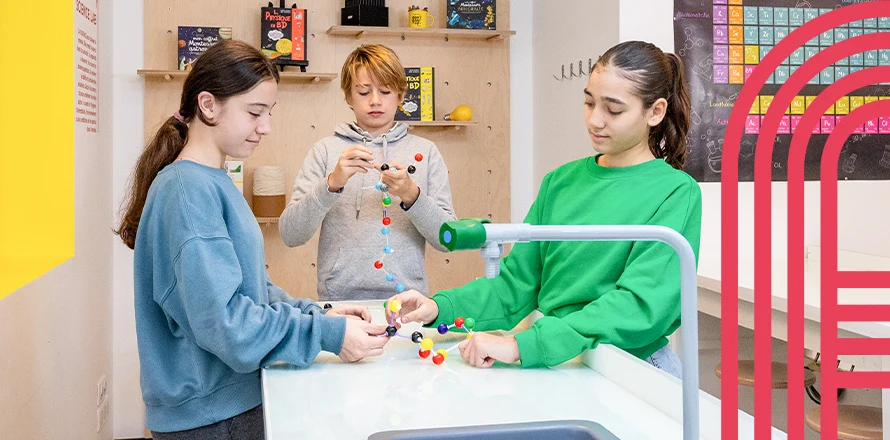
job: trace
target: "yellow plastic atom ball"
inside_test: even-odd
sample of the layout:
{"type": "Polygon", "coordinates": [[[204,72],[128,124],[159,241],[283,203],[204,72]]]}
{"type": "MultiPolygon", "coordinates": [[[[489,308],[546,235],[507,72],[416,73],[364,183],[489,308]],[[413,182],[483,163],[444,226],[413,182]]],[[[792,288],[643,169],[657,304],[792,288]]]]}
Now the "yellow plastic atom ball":
{"type": "Polygon", "coordinates": [[[397,300],[393,300],[389,305],[389,309],[394,313],[398,313],[402,307],[401,302],[397,300]]]}
{"type": "Polygon", "coordinates": [[[428,338],[424,338],[421,342],[421,346],[423,350],[429,350],[433,347],[433,343],[432,339],[428,338]]]}
{"type": "Polygon", "coordinates": [[[467,333],[466,336],[467,339],[469,339],[473,337],[473,333],[467,333]]]}
{"type": "Polygon", "coordinates": [[[440,349],[436,350],[436,353],[442,355],[443,358],[447,359],[447,351],[444,349],[440,349]]]}

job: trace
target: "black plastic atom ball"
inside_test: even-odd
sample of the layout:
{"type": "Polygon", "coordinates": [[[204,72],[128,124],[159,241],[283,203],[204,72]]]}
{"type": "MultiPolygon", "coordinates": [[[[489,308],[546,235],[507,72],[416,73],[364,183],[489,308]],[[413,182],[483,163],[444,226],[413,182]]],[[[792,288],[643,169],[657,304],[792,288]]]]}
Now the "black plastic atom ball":
{"type": "Polygon", "coordinates": [[[396,335],[397,331],[397,328],[394,326],[388,326],[386,330],[386,332],[387,336],[391,337],[396,335]]]}

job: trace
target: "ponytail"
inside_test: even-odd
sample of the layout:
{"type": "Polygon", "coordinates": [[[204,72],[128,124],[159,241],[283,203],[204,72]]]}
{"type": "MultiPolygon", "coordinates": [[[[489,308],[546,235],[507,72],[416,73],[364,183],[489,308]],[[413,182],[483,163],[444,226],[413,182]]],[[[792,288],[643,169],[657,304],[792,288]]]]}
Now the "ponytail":
{"type": "Polygon", "coordinates": [[[124,202],[126,207],[118,229],[114,231],[130,249],[134,249],[137,230],[149,189],[157,173],[174,161],[184,147],[188,132],[188,125],[175,117],[171,116],[161,126],[143,151],[138,160],[129,185],[127,198],[124,202]]]}
{"type": "MultiPolygon", "coordinates": [[[[665,161],[677,169],[683,169],[687,150],[687,135],[690,125],[690,119],[691,99],[685,76],[682,60],[675,54],[671,53],[664,54],[671,66],[671,91],[667,98],[668,103],[665,117],[659,127],[663,127],[659,146],[663,151],[665,161]]],[[[650,148],[653,148],[652,139],[650,139],[650,148]]]]}

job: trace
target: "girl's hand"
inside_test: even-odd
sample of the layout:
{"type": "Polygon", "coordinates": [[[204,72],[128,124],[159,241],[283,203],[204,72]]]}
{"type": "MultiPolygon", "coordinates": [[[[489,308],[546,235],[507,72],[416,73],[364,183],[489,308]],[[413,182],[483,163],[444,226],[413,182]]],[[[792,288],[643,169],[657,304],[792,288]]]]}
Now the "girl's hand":
{"type": "Polygon", "coordinates": [[[486,333],[477,332],[470,338],[460,343],[458,347],[462,358],[472,366],[482,368],[489,368],[496,361],[500,361],[506,363],[513,363],[520,360],[518,345],[514,337],[508,336],[498,336],[486,333]]]}
{"type": "MultiPolygon", "coordinates": [[[[389,168],[385,171],[381,171],[381,181],[389,187],[389,193],[399,198],[406,208],[410,208],[418,198],[420,193],[420,189],[414,182],[407,171],[407,167],[398,162],[394,161],[389,164],[389,168]]],[[[375,164],[375,168],[380,169],[383,164],[375,164]]]]}
{"type": "MultiPolygon", "coordinates": [[[[401,323],[419,322],[423,325],[433,322],[438,315],[438,305],[431,299],[415,290],[408,290],[389,298],[386,302],[388,306],[395,301],[401,302],[401,308],[396,315],[396,319],[400,319],[401,323]]],[[[388,323],[391,319],[391,311],[386,309],[385,313],[388,323]]]]}
{"type": "Polygon", "coordinates": [[[386,326],[380,325],[375,325],[356,319],[347,319],[343,343],[340,351],[337,355],[345,362],[355,362],[370,356],[378,356],[383,354],[383,349],[390,338],[380,336],[385,333],[386,326]]]}
{"type": "Polygon", "coordinates": [[[364,306],[349,304],[342,304],[344,305],[339,305],[328,310],[326,314],[328,316],[344,316],[351,319],[359,319],[369,323],[371,322],[371,316],[369,310],[364,306]]]}

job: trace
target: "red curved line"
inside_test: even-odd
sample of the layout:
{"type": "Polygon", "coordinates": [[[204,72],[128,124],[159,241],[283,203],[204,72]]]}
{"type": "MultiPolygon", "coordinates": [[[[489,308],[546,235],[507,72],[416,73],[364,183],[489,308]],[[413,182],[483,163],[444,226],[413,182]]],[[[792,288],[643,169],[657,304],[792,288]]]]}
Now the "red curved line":
{"type": "MultiPolygon", "coordinates": [[[[812,128],[820,123],[820,119],[827,109],[841,97],[863,86],[879,82],[881,78],[890,77],[890,66],[880,66],[855,72],[830,85],[820,93],[805,111],[792,138],[788,161],[788,220],[788,294],[787,319],[788,327],[788,424],[789,438],[799,430],[802,439],[804,426],[803,368],[804,358],[804,256],[802,251],[804,247],[804,166],[807,148],[813,133],[812,128]]],[[[831,394],[822,384],[822,390],[831,394]]],[[[875,39],[871,39],[868,43],[873,43],[875,39]]],[[[799,79],[805,81],[804,76],[799,79]]]]}
{"type": "MultiPolygon", "coordinates": [[[[745,119],[758,92],[771,72],[795,49],[822,32],[842,24],[866,18],[890,15],[890,3],[856,4],[837,9],[830,13],[818,17],[793,32],[775,46],[754,71],[742,88],[729,121],[724,139],[724,156],[734,158],[724,162],[721,176],[722,224],[721,281],[722,350],[721,361],[726,377],[733,378],[737,375],[738,345],[737,337],[738,315],[738,167],[737,158],[745,119]]],[[[738,389],[734,380],[722,380],[721,387],[722,438],[737,438],[738,389]]],[[[755,436],[769,435],[771,400],[767,399],[755,399],[755,407],[765,408],[766,418],[755,413],[755,436]]],[[[755,383],[769,384],[756,379],[755,383]]],[[[756,199],[755,207],[761,200],[756,199]]]]}
{"type": "MultiPolygon", "coordinates": [[[[755,416],[768,419],[764,425],[771,425],[771,388],[766,386],[772,383],[770,363],[771,359],[771,332],[772,224],[771,199],[773,140],[781,119],[794,97],[810,78],[819,74],[823,68],[849,55],[874,48],[890,47],[883,34],[870,34],[849,39],[820,51],[817,55],[799,67],[779,91],[768,109],[761,126],[755,151],[755,204],[754,208],[755,272],[754,288],[755,294],[755,416]],[[766,385],[757,388],[758,382],[766,385]],[[758,414],[757,407],[761,408],[763,412],[758,414]]],[[[803,434],[803,414],[802,391],[796,394],[789,389],[789,416],[792,420],[789,424],[789,434],[793,436],[799,431],[803,434]]],[[[788,369],[793,376],[788,378],[793,384],[802,383],[803,359],[793,357],[788,369]],[[797,376],[801,376],[799,381],[793,381],[797,376]]],[[[798,345],[803,351],[803,345],[796,340],[789,343],[789,349],[797,350],[798,345]]],[[[795,258],[801,257],[801,248],[788,250],[795,258]]],[[[758,435],[770,435],[765,432],[758,435]]]]}
{"type": "MultiPolygon", "coordinates": [[[[829,136],[821,157],[820,178],[821,200],[821,349],[823,364],[834,365],[837,361],[839,340],[837,336],[838,326],[837,292],[838,284],[837,245],[837,200],[838,184],[837,180],[839,156],[846,139],[856,128],[857,124],[862,125],[868,120],[884,115],[890,115],[890,101],[884,100],[865,104],[848,114],[835,128],[829,136]]],[[[821,406],[821,432],[837,432],[837,404],[838,372],[832,369],[826,369],[821,372],[822,401],[821,406]]],[[[870,68],[868,72],[877,71],[870,68]]]]}

